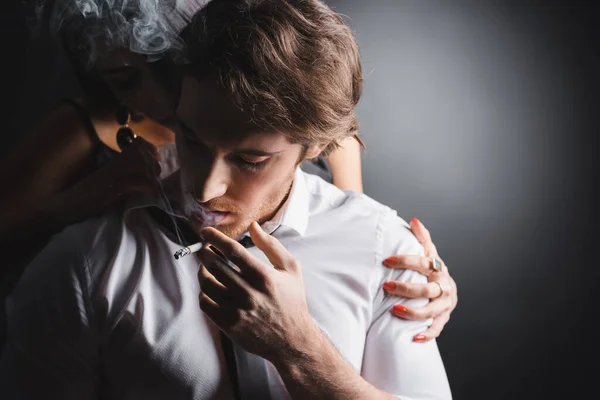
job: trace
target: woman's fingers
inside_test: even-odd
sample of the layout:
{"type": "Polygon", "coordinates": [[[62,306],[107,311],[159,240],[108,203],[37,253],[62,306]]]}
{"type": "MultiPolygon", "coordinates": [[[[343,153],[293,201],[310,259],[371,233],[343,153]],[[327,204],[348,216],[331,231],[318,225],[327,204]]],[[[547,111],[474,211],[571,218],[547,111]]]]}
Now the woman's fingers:
{"type": "Polygon", "coordinates": [[[415,320],[425,320],[429,318],[435,318],[450,309],[452,302],[448,297],[441,297],[432,301],[427,305],[423,307],[419,307],[415,308],[399,304],[392,307],[393,314],[404,319],[415,320]]]}
{"type": "Polygon", "coordinates": [[[389,294],[407,298],[427,298],[431,300],[426,306],[417,308],[410,307],[400,304],[392,307],[392,313],[396,316],[404,319],[417,320],[433,319],[432,325],[425,331],[415,335],[413,339],[418,342],[425,342],[438,337],[450,318],[451,313],[457,305],[457,289],[456,284],[448,272],[447,266],[440,260],[436,247],[431,238],[430,232],[416,217],[410,220],[411,231],[424,248],[424,256],[414,255],[396,255],[389,257],[382,262],[386,267],[412,270],[428,277],[428,283],[422,284],[394,281],[385,282],[383,288],[389,294]],[[441,262],[441,270],[436,270],[434,258],[441,262]]]}
{"type": "Polygon", "coordinates": [[[412,218],[410,221],[411,230],[417,239],[421,244],[424,248],[425,256],[430,257],[437,257],[439,256],[435,245],[432,240],[429,230],[423,225],[421,221],[416,218],[412,218]]]}
{"type": "Polygon", "coordinates": [[[450,318],[450,311],[446,311],[433,319],[433,321],[429,328],[425,331],[418,334],[413,337],[413,340],[419,342],[426,342],[439,336],[450,318]]]}
{"type": "Polygon", "coordinates": [[[434,299],[442,295],[442,290],[437,282],[429,282],[424,284],[418,283],[410,283],[398,281],[388,281],[383,286],[385,291],[390,294],[402,297],[413,298],[421,298],[434,299]]]}
{"type": "MultiPolygon", "coordinates": [[[[413,270],[422,274],[428,276],[435,272],[434,265],[434,261],[431,257],[416,255],[394,255],[383,260],[383,264],[388,267],[398,269],[408,269],[413,270]]],[[[444,263],[440,260],[442,265],[442,269],[446,269],[444,263]]]]}

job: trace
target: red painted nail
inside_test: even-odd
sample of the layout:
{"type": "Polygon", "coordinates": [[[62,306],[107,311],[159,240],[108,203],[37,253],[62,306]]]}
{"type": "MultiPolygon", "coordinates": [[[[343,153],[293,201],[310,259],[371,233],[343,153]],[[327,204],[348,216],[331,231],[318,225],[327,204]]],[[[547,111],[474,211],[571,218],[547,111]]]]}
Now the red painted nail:
{"type": "Polygon", "coordinates": [[[411,224],[418,224],[420,222],[417,218],[413,218],[410,220],[411,224]]]}
{"type": "Polygon", "coordinates": [[[417,335],[414,338],[415,341],[420,342],[424,341],[426,338],[426,336],[421,334],[417,335]]]}
{"type": "Polygon", "coordinates": [[[404,306],[400,305],[396,305],[392,308],[394,312],[401,314],[406,314],[407,310],[404,306]]]}
{"type": "Polygon", "coordinates": [[[395,282],[385,282],[383,285],[383,289],[388,291],[392,291],[396,289],[397,286],[395,282]]]}
{"type": "Polygon", "coordinates": [[[385,259],[384,259],[382,263],[387,266],[392,266],[394,265],[398,262],[398,258],[394,256],[392,256],[385,259]]]}

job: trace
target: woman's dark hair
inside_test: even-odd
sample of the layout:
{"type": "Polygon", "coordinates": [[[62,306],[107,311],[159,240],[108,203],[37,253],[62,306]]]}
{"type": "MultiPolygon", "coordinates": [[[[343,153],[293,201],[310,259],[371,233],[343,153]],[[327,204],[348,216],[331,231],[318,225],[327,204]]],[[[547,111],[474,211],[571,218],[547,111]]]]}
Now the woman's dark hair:
{"type": "Polygon", "coordinates": [[[205,4],[208,0],[32,0],[28,2],[33,9],[36,16],[36,24],[39,31],[57,37],[70,61],[84,91],[97,108],[112,108],[116,102],[114,95],[93,67],[95,59],[102,56],[102,51],[114,48],[122,48],[136,54],[144,55],[152,63],[159,78],[169,78],[168,69],[165,62],[161,62],[168,54],[182,50],[184,45],[179,36],[180,31],[186,26],[194,13],[205,4]]]}

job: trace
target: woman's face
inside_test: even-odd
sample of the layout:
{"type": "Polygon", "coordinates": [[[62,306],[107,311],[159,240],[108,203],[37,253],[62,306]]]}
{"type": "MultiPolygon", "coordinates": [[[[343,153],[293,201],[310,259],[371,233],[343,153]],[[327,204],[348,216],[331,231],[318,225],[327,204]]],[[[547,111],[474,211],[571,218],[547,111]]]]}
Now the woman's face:
{"type": "Polygon", "coordinates": [[[160,68],[166,69],[166,61],[157,61],[155,65],[147,62],[145,57],[122,50],[112,50],[96,62],[96,68],[120,102],[135,110],[160,123],[164,123],[174,115],[176,107],[176,100],[178,96],[177,90],[169,90],[166,80],[167,71],[160,71],[160,68]]]}

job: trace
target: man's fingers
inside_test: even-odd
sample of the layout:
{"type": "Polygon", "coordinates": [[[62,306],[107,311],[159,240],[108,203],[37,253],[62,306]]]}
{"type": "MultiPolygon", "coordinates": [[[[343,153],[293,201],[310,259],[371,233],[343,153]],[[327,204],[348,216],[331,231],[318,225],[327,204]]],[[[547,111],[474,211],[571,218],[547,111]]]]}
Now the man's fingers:
{"type": "Polygon", "coordinates": [[[212,279],[219,283],[222,287],[222,284],[216,280],[212,274],[203,266],[205,265],[200,264],[197,276],[198,276],[198,281],[200,285],[204,285],[203,284],[206,279],[212,279]]]}
{"type": "MultiPolygon", "coordinates": [[[[217,281],[236,295],[248,296],[249,286],[242,276],[232,268],[216,254],[208,248],[204,246],[197,254],[199,259],[207,270],[217,281]]],[[[202,279],[208,279],[207,277],[203,276],[202,279]]]]}
{"type": "Polygon", "coordinates": [[[220,307],[203,292],[199,296],[199,305],[201,310],[214,322],[219,325],[217,321],[220,310],[220,307]]]}
{"type": "Polygon", "coordinates": [[[201,287],[201,291],[207,296],[216,304],[220,306],[223,306],[230,303],[232,297],[230,293],[228,295],[228,290],[222,285],[213,277],[206,277],[203,281],[201,287]]]}
{"type": "Polygon", "coordinates": [[[227,288],[220,282],[201,264],[198,274],[198,277],[202,293],[203,293],[220,307],[234,305],[237,307],[245,309],[249,309],[251,305],[249,298],[245,293],[239,293],[227,288]]]}
{"type": "Polygon", "coordinates": [[[259,224],[254,221],[251,225],[249,230],[252,240],[259,250],[260,250],[264,253],[275,268],[282,270],[296,270],[299,266],[297,261],[277,239],[263,231],[259,224]]]}
{"type": "Polygon", "coordinates": [[[253,280],[264,275],[267,271],[267,267],[239,243],[220,232],[212,227],[202,229],[201,234],[202,238],[208,243],[212,245],[234,264],[240,269],[240,273],[244,276],[249,275],[250,279],[253,280]]]}

